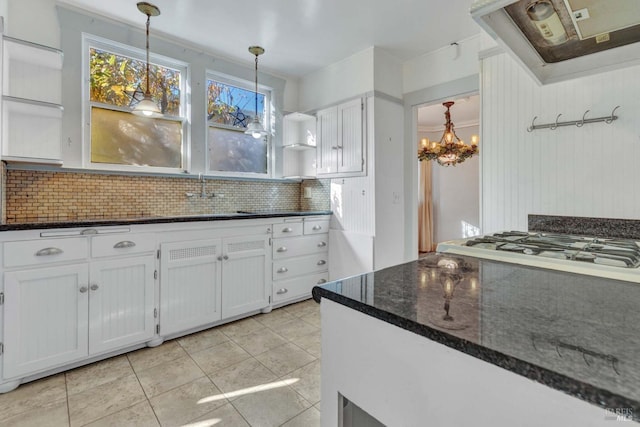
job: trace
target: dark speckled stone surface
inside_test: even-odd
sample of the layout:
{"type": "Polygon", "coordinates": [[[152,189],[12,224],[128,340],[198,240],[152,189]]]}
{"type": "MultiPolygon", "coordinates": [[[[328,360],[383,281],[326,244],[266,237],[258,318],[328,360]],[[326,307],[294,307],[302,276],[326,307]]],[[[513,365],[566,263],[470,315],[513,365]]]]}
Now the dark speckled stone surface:
{"type": "Polygon", "coordinates": [[[83,227],[114,226],[142,224],[177,223],[203,221],[216,221],[280,217],[325,215],[330,215],[333,211],[261,211],[259,212],[246,212],[223,214],[159,217],[134,218],[130,219],[101,219],[77,221],[52,222],[40,223],[29,223],[7,224],[0,225],[0,231],[32,230],[39,229],[66,228],[83,227]]]}
{"type": "Polygon", "coordinates": [[[640,240],[640,220],[601,218],[562,216],[539,215],[528,215],[528,231],[559,233],[564,234],[575,234],[582,235],[640,240]]]}
{"type": "Polygon", "coordinates": [[[431,254],[419,260],[367,274],[314,287],[313,296],[317,302],[324,297],[528,378],[607,409],[629,409],[636,421],[640,421],[640,294],[639,284],[454,255],[431,254]]]}

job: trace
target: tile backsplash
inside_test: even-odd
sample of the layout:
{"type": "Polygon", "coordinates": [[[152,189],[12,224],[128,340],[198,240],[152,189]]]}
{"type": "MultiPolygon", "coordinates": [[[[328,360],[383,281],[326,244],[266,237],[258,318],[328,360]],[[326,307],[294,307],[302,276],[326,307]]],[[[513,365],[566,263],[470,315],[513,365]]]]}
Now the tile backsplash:
{"type": "Polygon", "coordinates": [[[206,179],[205,187],[206,197],[201,197],[202,184],[192,177],[157,177],[68,172],[17,170],[5,170],[4,195],[3,223],[46,222],[91,219],[116,219],[161,216],[173,216],[218,213],[230,213],[242,210],[330,210],[328,182],[309,180],[302,183],[269,181],[246,181],[206,179]],[[304,186],[309,187],[308,194],[310,198],[304,198],[304,186]]]}

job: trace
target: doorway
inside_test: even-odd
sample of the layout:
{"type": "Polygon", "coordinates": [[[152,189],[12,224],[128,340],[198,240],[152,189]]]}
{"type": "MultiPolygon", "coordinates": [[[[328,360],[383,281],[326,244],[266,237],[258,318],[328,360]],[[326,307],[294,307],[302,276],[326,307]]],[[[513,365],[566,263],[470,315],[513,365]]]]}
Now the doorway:
{"type": "MultiPolygon", "coordinates": [[[[418,235],[419,252],[427,252],[435,250],[438,242],[466,238],[480,233],[480,156],[476,155],[454,166],[441,166],[437,162],[425,160],[419,164],[418,206],[418,235]]],[[[473,135],[479,135],[480,101],[479,94],[475,94],[449,98],[444,101],[454,101],[450,109],[451,118],[456,135],[468,145],[473,135]]],[[[440,141],[443,135],[446,109],[441,102],[420,105],[417,110],[417,139],[418,149],[422,140],[440,141]]],[[[478,145],[482,150],[482,140],[478,145]]]]}

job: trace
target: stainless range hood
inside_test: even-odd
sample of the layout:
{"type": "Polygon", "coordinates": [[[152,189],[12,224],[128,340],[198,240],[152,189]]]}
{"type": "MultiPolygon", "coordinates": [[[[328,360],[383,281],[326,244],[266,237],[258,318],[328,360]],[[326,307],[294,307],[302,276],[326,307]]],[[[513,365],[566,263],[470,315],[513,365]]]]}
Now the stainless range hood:
{"type": "Polygon", "coordinates": [[[640,0],[475,0],[471,7],[471,15],[476,22],[514,56],[530,73],[539,84],[551,83],[628,66],[640,64],[640,0]]]}

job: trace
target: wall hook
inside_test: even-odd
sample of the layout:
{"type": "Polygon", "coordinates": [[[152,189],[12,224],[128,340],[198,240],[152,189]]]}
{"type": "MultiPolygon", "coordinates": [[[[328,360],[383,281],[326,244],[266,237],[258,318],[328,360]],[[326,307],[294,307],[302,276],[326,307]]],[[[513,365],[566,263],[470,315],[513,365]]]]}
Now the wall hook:
{"type": "Polygon", "coordinates": [[[550,127],[551,130],[553,130],[557,129],[558,125],[558,121],[562,114],[558,114],[558,117],[557,115],[555,123],[551,126],[550,127]]]}
{"type": "Polygon", "coordinates": [[[536,117],[535,115],[531,123],[531,126],[527,128],[527,132],[532,132],[535,128],[535,120],[537,119],[537,115],[536,117]]]}
{"type": "Polygon", "coordinates": [[[612,110],[611,115],[611,116],[605,120],[606,125],[607,124],[611,124],[612,122],[613,121],[617,119],[617,116],[614,115],[615,111],[620,107],[618,106],[617,106],[612,110]]]}
{"type": "Polygon", "coordinates": [[[582,120],[578,122],[576,122],[576,126],[578,127],[582,127],[584,125],[586,116],[590,111],[591,110],[586,110],[582,117],[582,120]]]}

